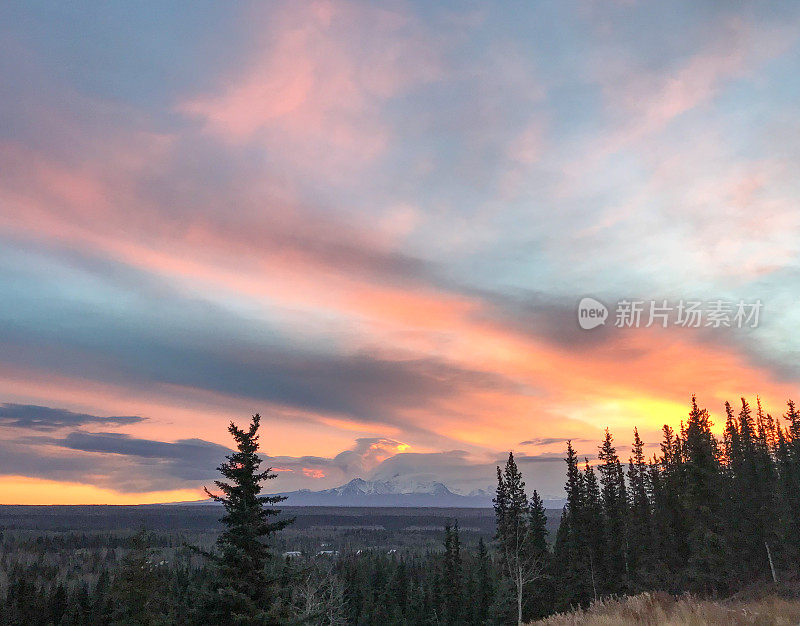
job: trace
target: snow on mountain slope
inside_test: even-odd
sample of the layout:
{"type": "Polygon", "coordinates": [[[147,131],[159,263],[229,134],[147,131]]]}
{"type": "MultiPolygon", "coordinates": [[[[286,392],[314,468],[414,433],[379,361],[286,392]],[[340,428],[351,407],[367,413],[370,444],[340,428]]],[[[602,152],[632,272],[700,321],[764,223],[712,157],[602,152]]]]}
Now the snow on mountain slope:
{"type": "Polygon", "coordinates": [[[468,496],[453,493],[442,483],[434,481],[402,480],[399,476],[388,480],[367,480],[356,478],[341,486],[320,491],[302,490],[279,494],[287,497],[285,505],[306,506],[374,506],[453,507],[482,508],[491,506],[491,498],[484,495],[468,496]]]}

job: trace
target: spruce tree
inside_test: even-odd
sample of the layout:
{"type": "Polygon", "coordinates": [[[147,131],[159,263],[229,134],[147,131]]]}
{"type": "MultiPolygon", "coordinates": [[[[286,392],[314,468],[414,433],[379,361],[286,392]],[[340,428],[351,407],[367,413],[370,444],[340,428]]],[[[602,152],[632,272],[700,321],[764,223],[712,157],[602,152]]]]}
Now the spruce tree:
{"type": "Polygon", "coordinates": [[[236,443],[236,449],[217,469],[226,480],[214,481],[222,496],[205,489],[209,496],[223,505],[225,512],[221,520],[225,528],[217,540],[217,554],[213,556],[219,577],[218,593],[213,607],[215,619],[221,624],[260,624],[281,623],[280,609],[277,605],[277,595],[274,590],[274,581],[268,576],[267,567],[271,559],[266,540],[294,520],[288,519],[269,521],[280,514],[280,510],[271,506],[286,499],[281,496],[261,496],[262,483],[278,476],[270,469],[260,470],[262,459],[258,456],[260,415],[256,413],[246,431],[231,423],[228,429],[236,443]]]}
{"type": "Polygon", "coordinates": [[[606,568],[605,537],[600,488],[594,469],[589,464],[588,459],[585,459],[584,477],[585,491],[584,516],[581,522],[581,529],[588,549],[587,554],[593,599],[597,600],[600,594],[609,592],[606,568]]]}
{"type": "Polygon", "coordinates": [[[513,453],[510,453],[503,473],[497,467],[498,481],[497,490],[494,501],[497,524],[497,539],[501,562],[504,573],[512,583],[516,601],[518,624],[523,624],[523,608],[525,591],[527,586],[541,577],[544,569],[544,559],[533,550],[531,527],[529,518],[530,512],[528,501],[524,490],[525,484],[514,460],[513,453]]]}
{"type": "Polygon", "coordinates": [[[527,619],[537,619],[545,617],[552,611],[552,590],[550,566],[551,557],[548,546],[547,538],[549,533],[547,527],[547,517],[544,504],[537,490],[534,490],[529,503],[530,546],[534,558],[539,558],[543,566],[543,575],[527,593],[525,615],[527,619]]]}
{"type": "Polygon", "coordinates": [[[166,624],[166,599],[163,595],[163,589],[153,550],[149,546],[149,534],[142,529],[131,540],[131,549],[124,557],[114,579],[111,590],[111,595],[113,602],[113,611],[112,624],[149,626],[155,624],[166,624]]]}
{"type": "Polygon", "coordinates": [[[769,546],[776,543],[772,528],[773,524],[771,518],[776,504],[773,497],[777,481],[770,442],[768,422],[758,399],[756,417],[754,421],[749,403],[742,397],[738,423],[738,434],[735,428],[730,430],[731,448],[731,458],[724,473],[728,482],[729,500],[729,535],[732,547],[743,558],[736,560],[736,567],[742,580],[763,577],[767,570],[771,572],[769,546]]]}
{"type": "Polygon", "coordinates": [[[683,433],[684,444],[686,489],[684,502],[685,512],[690,519],[689,538],[690,551],[686,573],[694,588],[707,593],[712,593],[724,588],[728,564],[721,520],[721,474],[717,456],[717,443],[710,429],[711,422],[707,411],[699,407],[693,395],[689,419],[683,433]]]}
{"type": "Polygon", "coordinates": [[[686,471],[683,446],[680,438],[669,425],[664,425],[661,447],[662,454],[659,460],[661,482],[661,499],[657,500],[657,522],[655,523],[660,540],[659,558],[667,567],[667,588],[676,592],[681,590],[679,577],[689,557],[689,545],[688,541],[689,525],[688,516],[685,512],[683,504],[686,481],[686,471]]]}
{"type": "Polygon", "coordinates": [[[457,625],[461,623],[463,612],[463,572],[461,558],[458,523],[456,520],[452,529],[448,524],[445,528],[444,576],[443,580],[445,588],[444,595],[444,605],[443,610],[444,616],[443,623],[450,625],[457,625]]]}
{"type": "Polygon", "coordinates": [[[613,444],[613,437],[608,428],[606,428],[603,442],[599,448],[598,457],[601,462],[598,467],[600,476],[604,523],[607,560],[608,587],[610,592],[619,593],[625,589],[628,572],[629,557],[626,525],[628,510],[625,481],[621,476],[620,464],[616,449],[613,444]]]}
{"type": "Polygon", "coordinates": [[[759,398],[757,398],[757,430],[756,465],[755,518],[752,539],[759,544],[753,546],[755,553],[762,557],[754,562],[762,564],[761,570],[755,572],[757,576],[763,576],[768,572],[774,583],[779,580],[773,557],[776,547],[782,540],[779,534],[779,525],[775,523],[777,518],[775,514],[779,507],[777,499],[777,490],[779,479],[774,460],[777,450],[777,445],[774,421],[770,415],[764,412],[759,398]]]}
{"type": "Polygon", "coordinates": [[[725,401],[726,423],[724,434],[724,455],[723,460],[729,473],[733,474],[737,471],[741,463],[741,454],[742,446],[736,421],[730,403],[725,401]]]}
{"type": "Polygon", "coordinates": [[[529,509],[529,513],[531,540],[531,545],[533,552],[544,555],[548,552],[547,541],[548,532],[547,527],[547,517],[543,502],[536,489],[534,490],[530,500],[529,509]]]}
{"type": "MultiPolygon", "coordinates": [[[[782,532],[786,542],[786,560],[797,563],[800,559],[800,462],[794,458],[792,447],[797,441],[792,439],[792,431],[791,426],[788,430],[778,429],[778,443],[776,455],[779,480],[778,502],[780,503],[782,532]]],[[[786,417],[790,420],[794,418],[800,423],[800,417],[797,413],[793,402],[789,401],[789,410],[786,417]]]]}
{"type": "Polygon", "coordinates": [[[567,477],[565,486],[566,501],[557,533],[553,557],[553,567],[557,592],[556,605],[559,610],[566,610],[575,605],[584,603],[594,596],[591,578],[591,570],[588,557],[589,551],[584,531],[585,507],[586,498],[584,477],[578,467],[577,455],[570,441],[568,441],[565,461],[567,465],[567,477]]]}
{"type": "MultiPolygon", "coordinates": [[[[644,454],[644,444],[639,436],[638,429],[635,428],[632,456],[629,460],[628,478],[629,488],[630,510],[629,523],[630,567],[633,577],[642,583],[646,580],[648,570],[652,568],[652,554],[651,547],[652,535],[650,502],[648,496],[649,489],[648,484],[649,476],[648,469],[644,454]]],[[[642,588],[648,586],[640,584],[642,588]]]]}
{"type": "Polygon", "coordinates": [[[493,596],[493,588],[490,558],[483,538],[481,537],[478,545],[475,587],[473,598],[472,623],[476,626],[481,626],[487,623],[489,616],[489,612],[493,596]]]}
{"type": "Polygon", "coordinates": [[[789,440],[793,442],[796,446],[800,446],[800,411],[798,411],[793,400],[789,399],[787,402],[788,409],[783,418],[788,422],[788,430],[789,440]]]}

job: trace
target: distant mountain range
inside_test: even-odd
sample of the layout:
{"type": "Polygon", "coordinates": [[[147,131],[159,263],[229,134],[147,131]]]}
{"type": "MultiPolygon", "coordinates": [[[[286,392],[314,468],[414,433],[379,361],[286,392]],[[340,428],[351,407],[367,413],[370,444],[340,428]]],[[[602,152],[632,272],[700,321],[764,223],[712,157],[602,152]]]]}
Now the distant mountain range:
{"type": "Polygon", "coordinates": [[[443,483],[437,482],[402,484],[397,481],[367,481],[360,478],[356,478],[338,487],[317,491],[306,489],[278,494],[287,497],[286,505],[297,506],[340,506],[381,507],[443,507],[484,508],[492,506],[490,495],[483,493],[475,493],[468,495],[453,494],[443,483]]]}
{"type": "MultiPolygon", "coordinates": [[[[339,487],[316,491],[306,489],[278,494],[287,497],[286,506],[348,506],[371,507],[441,507],[464,508],[491,508],[493,494],[486,490],[478,489],[467,495],[453,493],[447,486],[440,482],[430,482],[402,481],[395,479],[387,481],[369,481],[357,478],[339,487]]],[[[547,500],[544,505],[548,508],[561,508],[564,500],[547,500]]]]}
{"type": "MultiPolygon", "coordinates": [[[[476,489],[466,495],[454,493],[443,483],[434,481],[430,482],[404,479],[397,476],[389,480],[367,480],[356,478],[341,486],[317,491],[307,489],[266,495],[278,495],[287,497],[284,506],[378,507],[451,508],[491,508],[494,493],[486,489],[476,489]]],[[[566,501],[562,499],[545,499],[544,504],[547,509],[561,509],[566,501]]],[[[188,502],[176,502],[171,504],[209,504],[214,502],[209,500],[188,502]]]]}

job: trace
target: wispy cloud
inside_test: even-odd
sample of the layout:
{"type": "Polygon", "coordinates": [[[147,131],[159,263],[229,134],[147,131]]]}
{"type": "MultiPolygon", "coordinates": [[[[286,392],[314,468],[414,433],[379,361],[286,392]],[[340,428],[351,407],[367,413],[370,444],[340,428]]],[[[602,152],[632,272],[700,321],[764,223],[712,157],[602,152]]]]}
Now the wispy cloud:
{"type": "Polygon", "coordinates": [[[44,406],[5,403],[0,405],[0,425],[9,427],[39,431],[48,431],[87,425],[104,425],[123,426],[142,422],[145,418],[137,416],[100,416],[82,413],[77,413],[64,409],[53,408],[44,406]]]}
{"type": "Polygon", "coordinates": [[[381,110],[387,100],[438,77],[441,71],[434,39],[423,36],[424,24],[398,5],[391,8],[345,2],[300,2],[273,8],[268,15],[256,10],[251,18],[264,25],[253,54],[245,68],[223,79],[218,94],[199,96],[179,104],[179,111],[203,121],[207,129],[232,142],[258,141],[269,147],[280,148],[282,157],[303,164],[313,159],[315,175],[340,175],[384,153],[393,137],[381,110]]]}

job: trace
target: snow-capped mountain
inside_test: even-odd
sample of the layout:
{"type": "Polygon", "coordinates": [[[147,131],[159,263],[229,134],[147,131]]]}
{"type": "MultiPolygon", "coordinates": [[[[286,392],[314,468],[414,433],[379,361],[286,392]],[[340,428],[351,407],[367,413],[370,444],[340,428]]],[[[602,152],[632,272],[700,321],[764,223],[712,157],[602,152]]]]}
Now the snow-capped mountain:
{"type": "Polygon", "coordinates": [[[332,489],[324,490],[316,493],[331,493],[339,495],[367,495],[410,494],[455,495],[443,484],[439,482],[403,482],[399,480],[381,481],[377,480],[367,481],[360,478],[355,478],[346,484],[332,489]]]}
{"type": "Polygon", "coordinates": [[[468,496],[452,493],[444,483],[432,481],[403,480],[397,477],[384,481],[356,478],[345,484],[338,487],[317,491],[312,491],[307,489],[279,494],[287,497],[285,506],[366,506],[413,507],[449,507],[482,508],[491,506],[491,498],[482,493],[468,496]]]}
{"type": "MultiPolygon", "coordinates": [[[[491,488],[475,489],[465,495],[452,492],[445,484],[420,478],[396,475],[387,480],[367,480],[356,478],[341,486],[317,491],[302,489],[296,491],[271,494],[287,497],[282,506],[337,506],[380,507],[491,508],[494,494],[491,488]]],[[[552,496],[543,498],[546,509],[560,510],[565,504],[565,499],[552,496]]],[[[184,502],[175,504],[210,504],[209,499],[190,503],[184,502]]]]}

